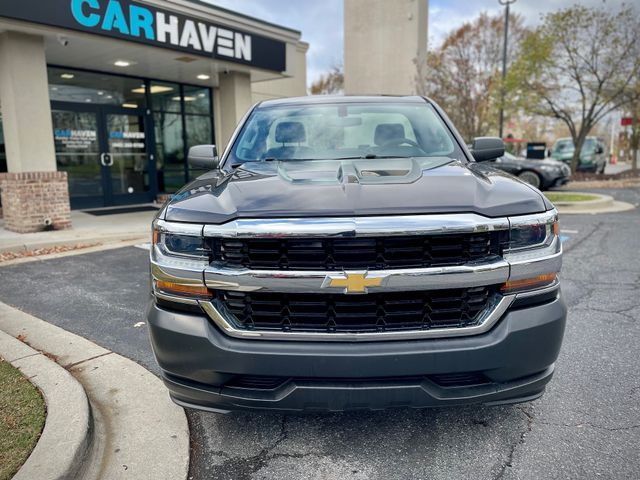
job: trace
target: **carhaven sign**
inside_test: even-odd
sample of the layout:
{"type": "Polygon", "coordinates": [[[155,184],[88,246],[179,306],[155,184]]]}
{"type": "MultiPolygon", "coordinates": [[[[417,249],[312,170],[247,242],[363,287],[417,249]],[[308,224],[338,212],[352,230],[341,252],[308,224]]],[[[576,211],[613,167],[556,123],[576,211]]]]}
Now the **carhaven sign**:
{"type": "Polygon", "coordinates": [[[97,34],[214,58],[229,61],[280,72],[286,70],[286,46],[284,42],[224,26],[212,24],[198,18],[190,17],[141,2],[125,0],[0,0],[0,16],[36,23],[97,34]]]}

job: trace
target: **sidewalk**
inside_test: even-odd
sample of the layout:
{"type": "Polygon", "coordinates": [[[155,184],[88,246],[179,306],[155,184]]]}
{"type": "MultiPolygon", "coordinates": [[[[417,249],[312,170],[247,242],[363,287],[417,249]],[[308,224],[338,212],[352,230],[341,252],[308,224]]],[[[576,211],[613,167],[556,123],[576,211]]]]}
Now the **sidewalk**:
{"type": "Polygon", "coordinates": [[[39,249],[56,246],[85,244],[90,245],[135,241],[148,241],[150,237],[151,224],[155,211],[148,211],[101,216],[96,216],[80,211],[72,211],[71,216],[73,228],[68,230],[51,231],[22,234],[9,231],[3,228],[4,222],[0,219],[0,253],[39,249]]]}
{"type": "Polygon", "coordinates": [[[184,410],[172,403],[161,380],[137,363],[99,346],[84,338],[0,302],[0,353],[22,369],[44,392],[48,413],[43,434],[32,454],[16,477],[24,480],[39,479],[81,478],[85,480],[147,479],[162,480],[179,480],[187,478],[189,465],[189,430],[184,410]]]}

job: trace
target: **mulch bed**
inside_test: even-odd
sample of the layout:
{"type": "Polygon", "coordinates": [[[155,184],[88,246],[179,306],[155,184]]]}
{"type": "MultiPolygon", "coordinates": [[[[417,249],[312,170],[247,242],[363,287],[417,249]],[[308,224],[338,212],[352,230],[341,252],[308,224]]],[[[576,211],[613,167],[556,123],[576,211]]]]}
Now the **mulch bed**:
{"type": "Polygon", "coordinates": [[[612,180],[635,179],[640,179],[640,169],[635,171],[631,170],[627,170],[619,173],[613,174],[599,174],[587,172],[579,172],[573,173],[571,177],[572,181],[601,181],[612,180]]]}
{"type": "Polygon", "coordinates": [[[584,172],[577,172],[572,174],[570,182],[561,188],[561,190],[601,189],[640,188],[640,169],[635,171],[629,170],[614,174],[600,174],[584,172]]]}
{"type": "Polygon", "coordinates": [[[63,245],[44,248],[11,252],[0,253],[0,263],[3,262],[20,258],[30,257],[60,253],[82,249],[100,245],[99,243],[93,243],[91,244],[63,245]]]}

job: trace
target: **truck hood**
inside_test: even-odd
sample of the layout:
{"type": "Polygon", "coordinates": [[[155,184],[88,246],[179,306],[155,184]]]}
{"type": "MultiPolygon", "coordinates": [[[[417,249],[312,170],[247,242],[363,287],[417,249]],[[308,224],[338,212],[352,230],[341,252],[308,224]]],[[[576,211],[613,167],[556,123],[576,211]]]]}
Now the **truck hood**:
{"type": "Polygon", "coordinates": [[[327,216],[353,216],[473,212],[490,217],[536,213],[551,208],[538,191],[506,174],[477,163],[464,163],[442,157],[438,158],[421,158],[337,160],[323,161],[249,162],[230,172],[214,171],[200,177],[177,193],[159,215],[168,221],[219,224],[238,218],[257,218],[327,216]]]}

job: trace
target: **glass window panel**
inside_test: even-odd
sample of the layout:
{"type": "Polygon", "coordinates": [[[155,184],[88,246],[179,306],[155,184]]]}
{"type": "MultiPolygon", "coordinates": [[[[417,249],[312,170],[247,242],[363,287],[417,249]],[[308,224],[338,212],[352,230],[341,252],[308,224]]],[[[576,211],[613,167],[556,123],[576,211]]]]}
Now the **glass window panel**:
{"type": "MultiPolygon", "coordinates": [[[[185,121],[187,137],[187,149],[195,145],[208,144],[212,144],[211,118],[209,116],[195,115],[185,115],[185,121]]],[[[196,169],[189,167],[189,179],[192,179],[209,170],[203,169],[196,169]]]]}
{"type": "Polygon", "coordinates": [[[158,82],[154,81],[150,83],[150,91],[153,110],[160,111],[181,112],[180,91],[179,85],[174,83],[158,82]]]}
{"type": "Polygon", "coordinates": [[[208,144],[212,144],[211,118],[207,116],[193,115],[186,115],[185,120],[187,139],[187,149],[195,145],[208,144]]]}
{"type": "Polygon", "coordinates": [[[184,185],[186,180],[185,175],[185,165],[182,120],[182,116],[179,114],[163,112],[154,113],[156,152],[156,165],[158,172],[159,191],[170,193],[174,192],[184,185]]]}
{"type": "Polygon", "coordinates": [[[48,67],[49,92],[51,101],[59,101],[92,104],[103,104],[118,105],[130,108],[144,108],[146,104],[145,88],[144,81],[140,79],[97,73],[92,73],[60,68],[48,67]]]}
{"type": "Polygon", "coordinates": [[[184,91],[185,113],[195,113],[209,115],[211,111],[210,108],[210,89],[206,88],[188,86],[184,86],[183,91],[184,91]]]}

